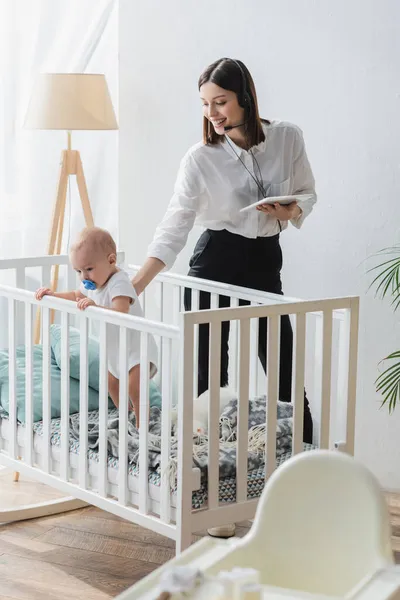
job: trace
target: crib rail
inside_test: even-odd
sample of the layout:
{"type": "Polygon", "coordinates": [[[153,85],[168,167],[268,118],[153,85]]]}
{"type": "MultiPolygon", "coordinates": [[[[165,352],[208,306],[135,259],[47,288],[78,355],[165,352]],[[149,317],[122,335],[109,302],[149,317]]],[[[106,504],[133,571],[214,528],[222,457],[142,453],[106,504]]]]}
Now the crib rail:
{"type": "MultiPolygon", "coordinates": [[[[347,400],[347,368],[350,357],[348,353],[350,322],[350,310],[346,304],[347,299],[325,299],[328,308],[323,312],[320,299],[309,305],[307,311],[297,315],[287,307],[291,304],[299,305],[305,300],[167,272],[161,272],[140,297],[146,317],[177,324],[177,316],[185,309],[184,296],[189,290],[191,311],[230,307],[234,309],[244,304],[255,306],[286,306],[282,313],[290,316],[294,333],[293,377],[297,382],[297,391],[306,387],[314,421],[314,442],[322,447],[335,445],[348,452],[353,453],[354,439],[345,444],[349,406],[347,400]],[[329,436],[335,438],[335,442],[327,440],[329,436]]],[[[229,344],[229,384],[238,392],[247,385],[239,378],[249,377],[250,397],[265,393],[266,383],[258,354],[259,332],[259,313],[250,311],[248,349],[240,348],[241,341],[239,320],[229,318],[230,325],[229,344]],[[249,356],[249,375],[240,372],[241,355],[246,352],[249,356]]],[[[193,394],[197,394],[197,364],[199,329],[198,323],[194,328],[194,344],[195,350],[193,370],[193,394]]],[[[298,401],[294,417],[298,431],[303,421],[303,405],[298,401]]],[[[278,352],[275,358],[272,352],[268,353],[268,361],[279,361],[279,348],[273,347],[270,342],[271,347],[278,352]]],[[[127,265],[127,270],[133,275],[141,268],[136,265],[127,265]]],[[[298,452],[302,449],[301,437],[293,441],[298,452]]],[[[279,327],[278,323],[271,318],[271,326],[279,327]]],[[[270,428],[274,427],[271,415],[270,428]]],[[[180,356],[175,349],[175,358],[180,356]]]]}
{"type": "Polygon", "coordinates": [[[219,460],[220,442],[219,438],[220,368],[220,338],[222,322],[238,321],[239,327],[239,357],[238,418],[236,452],[236,502],[241,508],[241,519],[245,518],[246,508],[252,511],[254,501],[248,498],[247,486],[248,466],[248,418],[250,343],[250,319],[268,317],[268,362],[265,392],[267,398],[265,438],[265,480],[271,475],[276,467],[277,437],[277,414],[279,370],[279,329],[281,316],[290,315],[295,319],[294,369],[292,393],[292,402],[294,407],[292,455],[303,450],[304,374],[306,336],[306,315],[316,312],[322,313],[322,385],[321,412],[322,418],[318,442],[319,448],[330,449],[337,443],[332,436],[331,419],[332,393],[331,389],[332,373],[332,326],[334,311],[341,310],[344,316],[340,340],[339,357],[340,402],[346,407],[344,435],[338,444],[349,453],[354,454],[354,444],[358,335],[359,299],[354,297],[275,304],[270,305],[213,309],[184,313],[182,317],[183,341],[181,358],[183,367],[183,375],[179,406],[181,428],[179,434],[181,442],[178,467],[179,518],[177,522],[183,523],[181,533],[184,539],[190,535],[182,517],[189,509],[190,495],[184,485],[189,476],[190,465],[185,458],[192,448],[192,433],[190,428],[193,418],[193,404],[185,401],[193,387],[193,378],[195,354],[195,328],[208,323],[210,327],[210,345],[208,447],[209,463],[207,476],[208,508],[207,514],[200,512],[192,515],[192,530],[199,530],[206,526],[223,524],[229,518],[233,519],[234,511],[229,515],[227,509],[219,504],[219,460]]]}
{"type": "MultiPolygon", "coordinates": [[[[69,265],[69,257],[66,253],[65,255],[50,255],[31,257],[25,257],[9,259],[0,259],[0,270],[17,270],[24,271],[29,268],[36,267],[51,267],[57,265],[61,266],[64,265],[69,265]]],[[[125,261],[125,252],[117,252],[117,261],[119,265],[125,261]]]]}
{"type": "MultiPolygon", "coordinates": [[[[207,292],[212,294],[225,295],[232,298],[265,304],[267,300],[269,304],[283,304],[303,301],[299,298],[276,294],[229,284],[193,277],[172,272],[161,272],[154,281],[159,284],[165,284],[165,286],[175,286],[181,288],[189,287],[193,290],[207,292]]],[[[141,267],[137,265],[128,264],[125,269],[133,275],[137,273],[141,267]]],[[[146,290],[151,290],[150,285],[146,290]]],[[[144,295],[147,295],[145,290],[144,295]]]]}
{"type": "MultiPolygon", "coordinates": [[[[58,291],[77,289],[80,283],[77,274],[71,266],[68,255],[45,255],[47,256],[28,257],[12,259],[0,259],[0,284],[14,286],[21,289],[34,290],[42,286],[50,287],[52,279],[52,270],[58,267],[58,291]]],[[[17,343],[22,343],[24,336],[24,315],[18,306],[16,329],[16,337],[17,343]]],[[[38,318],[35,325],[36,329],[34,340],[39,342],[41,326],[38,318]]],[[[126,255],[122,252],[117,252],[117,263],[123,265],[126,255]]],[[[3,338],[1,332],[1,319],[0,322],[0,347],[5,346],[6,342],[3,338]]],[[[54,322],[54,311],[51,315],[51,321],[54,322]]],[[[0,316],[2,311],[2,307],[0,303],[0,316]]]]}
{"type": "MultiPolygon", "coordinates": [[[[314,443],[322,448],[338,447],[352,455],[354,448],[359,298],[338,298],[306,301],[168,273],[161,273],[141,298],[145,319],[94,307],[81,313],[74,303],[49,296],[38,302],[27,288],[32,286],[28,269],[36,269],[40,276],[33,287],[50,282],[50,269],[57,263],[66,269],[59,289],[71,289],[76,283],[76,274],[70,270],[66,255],[0,261],[0,271],[13,271],[12,285],[0,285],[0,306],[7,325],[5,343],[9,353],[9,434],[5,436],[0,418],[0,462],[86,501],[176,540],[178,552],[190,543],[192,533],[204,528],[254,517],[257,501],[247,495],[249,398],[259,395],[267,396],[264,454],[266,479],[276,466],[277,406],[279,395],[280,319],[289,314],[294,330],[292,390],[293,428],[291,451],[295,454],[303,450],[304,386],[308,393],[315,425],[314,443]],[[221,447],[219,435],[220,394],[221,328],[224,322],[230,322],[229,353],[229,381],[238,398],[238,418],[235,444],[236,458],[236,499],[228,504],[221,504],[219,494],[219,454],[221,447]],[[200,327],[209,325],[209,348],[208,469],[203,483],[207,491],[207,503],[202,510],[192,511],[192,492],[200,487],[199,471],[193,468],[193,403],[197,397],[197,365],[200,327]],[[145,415],[139,434],[139,475],[136,488],[132,488],[128,474],[128,414],[127,335],[132,329],[141,333],[141,414],[145,415]],[[161,481],[158,490],[149,482],[148,446],[151,442],[147,419],[149,405],[148,338],[151,334],[157,339],[159,355],[158,383],[162,393],[161,430],[161,481]],[[121,370],[119,413],[119,469],[117,478],[112,479],[107,444],[108,391],[107,341],[111,325],[119,330],[119,362],[121,370]],[[94,324],[98,327],[99,353],[99,425],[98,466],[96,475],[91,467],[88,434],[88,414],[90,397],[88,353],[94,324]],[[79,455],[75,461],[70,451],[70,381],[71,377],[70,346],[71,324],[79,329],[80,362],[79,369],[80,390],[79,455]],[[60,430],[61,446],[57,458],[52,452],[52,393],[51,365],[54,360],[50,332],[50,312],[54,310],[61,333],[60,430]],[[43,452],[37,452],[34,421],[34,371],[33,316],[39,307],[42,314],[42,406],[43,452]],[[17,350],[22,343],[25,353],[25,428],[18,427],[17,378],[20,361],[17,350]],[[169,479],[172,448],[171,426],[177,405],[177,490],[172,496],[169,479]],[[259,319],[268,318],[267,353],[267,378],[260,366],[257,353],[259,319]],[[184,312],[184,294],[190,301],[191,311],[184,312]]],[[[138,267],[128,267],[133,274],[138,267]]]]}
{"type": "Polygon", "coordinates": [[[0,298],[6,299],[8,304],[9,400],[9,436],[3,439],[0,429],[0,463],[12,465],[23,473],[26,467],[33,469],[40,480],[70,492],[78,498],[108,509],[112,506],[118,515],[135,521],[170,537],[175,538],[175,533],[170,506],[170,482],[167,475],[170,459],[172,389],[168,382],[172,368],[171,342],[180,340],[179,327],[96,307],[90,307],[83,312],[78,310],[75,303],[46,295],[41,301],[36,300],[33,292],[0,284],[0,298]],[[161,369],[164,373],[161,466],[164,472],[159,488],[160,518],[152,517],[148,499],[149,467],[147,449],[149,444],[148,417],[150,405],[148,358],[148,335],[157,335],[163,340],[164,358],[161,369]],[[127,337],[130,330],[137,330],[141,335],[140,407],[142,424],[139,430],[139,483],[134,502],[128,484],[128,401],[129,391],[127,353],[127,337]],[[107,424],[109,407],[108,388],[107,341],[110,325],[119,328],[119,359],[120,371],[118,416],[119,420],[118,475],[112,487],[110,483],[107,435],[107,424]],[[100,325],[99,350],[99,415],[98,476],[94,485],[89,466],[90,450],[88,437],[89,421],[89,324],[94,321],[100,325]],[[72,317],[77,318],[79,329],[80,361],[79,372],[79,454],[75,465],[71,460],[70,451],[70,321],[72,317]],[[51,342],[50,313],[53,309],[60,313],[61,331],[61,378],[60,387],[61,409],[59,431],[61,444],[57,465],[52,452],[51,438],[56,434],[52,428],[52,385],[51,370],[54,359],[51,342]],[[42,452],[38,452],[34,445],[33,366],[34,358],[33,329],[33,307],[40,307],[43,326],[41,350],[42,354],[42,452]],[[21,357],[17,357],[16,329],[17,313],[22,306],[25,317],[25,406],[24,433],[17,426],[19,415],[17,404],[17,372],[21,367],[21,357]]]}

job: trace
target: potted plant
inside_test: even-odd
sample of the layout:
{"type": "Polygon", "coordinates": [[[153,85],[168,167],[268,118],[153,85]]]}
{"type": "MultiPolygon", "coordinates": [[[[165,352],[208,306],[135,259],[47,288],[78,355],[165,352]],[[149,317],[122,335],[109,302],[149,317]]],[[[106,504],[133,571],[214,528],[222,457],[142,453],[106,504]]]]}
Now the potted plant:
{"type": "MultiPolygon", "coordinates": [[[[395,312],[400,307],[400,244],[380,251],[377,256],[392,256],[369,270],[376,273],[375,277],[370,287],[376,287],[376,294],[382,298],[390,296],[392,300],[392,305],[395,312]]],[[[381,407],[386,403],[391,414],[400,398],[400,350],[396,350],[381,361],[381,364],[385,365],[385,369],[378,377],[375,383],[377,392],[381,394],[383,398],[381,407]]]]}

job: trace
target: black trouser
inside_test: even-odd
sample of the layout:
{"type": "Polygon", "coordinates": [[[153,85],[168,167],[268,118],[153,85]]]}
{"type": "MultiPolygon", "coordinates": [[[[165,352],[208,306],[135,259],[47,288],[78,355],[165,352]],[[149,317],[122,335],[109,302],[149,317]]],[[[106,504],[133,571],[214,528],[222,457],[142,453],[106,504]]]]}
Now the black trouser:
{"type": "MultiPolygon", "coordinates": [[[[188,275],[192,276],[283,295],[280,274],[282,266],[282,253],[278,235],[270,237],[248,238],[225,231],[206,230],[199,239],[189,264],[190,268],[188,275]]],[[[279,400],[291,402],[293,335],[289,315],[281,316],[280,344],[279,400]]],[[[199,325],[198,392],[198,396],[208,389],[209,383],[209,324],[199,325]]],[[[221,333],[221,387],[228,385],[228,352],[229,322],[223,322],[221,333]]],[[[259,322],[259,345],[258,352],[260,360],[265,373],[267,362],[267,318],[261,318],[259,322]]],[[[308,402],[305,394],[303,441],[312,443],[313,424],[308,402]]],[[[199,309],[210,309],[210,293],[200,292],[199,309]]],[[[191,290],[187,288],[184,295],[185,309],[191,310],[191,290]]],[[[219,307],[228,307],[231,300],[225,296],[219,296],[219,307]]],[[[241,306],[250,303],[247,301],[240,301],[241,306]]]]}

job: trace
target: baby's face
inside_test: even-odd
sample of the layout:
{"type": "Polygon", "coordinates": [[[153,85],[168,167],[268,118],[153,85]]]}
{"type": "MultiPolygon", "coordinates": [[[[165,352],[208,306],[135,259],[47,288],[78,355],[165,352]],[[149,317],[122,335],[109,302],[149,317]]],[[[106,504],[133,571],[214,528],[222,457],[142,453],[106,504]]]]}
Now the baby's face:
{"type": "Polygon", "coordinates": [[[82,248],[81,249],[71,252],[70,258],[72,266],[79,276],[81,281],[88,280],[95,283],[97,289],[102,287],[116,270],[115,255],[111,254],[110,255],[91,252],[90,249],[82,248]]]}

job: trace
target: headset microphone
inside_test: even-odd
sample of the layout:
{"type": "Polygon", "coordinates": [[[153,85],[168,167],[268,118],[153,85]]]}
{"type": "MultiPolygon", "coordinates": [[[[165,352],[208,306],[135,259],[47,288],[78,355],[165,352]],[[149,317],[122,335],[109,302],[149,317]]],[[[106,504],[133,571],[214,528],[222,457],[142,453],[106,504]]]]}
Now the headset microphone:
{"type": "Polygon", "coordinates": [[[241,127],[245,125],[247,121],[244,122],[236,125],[232,125],[224,127],[224,131],[226,132],[238,127],[241,127]]]}

